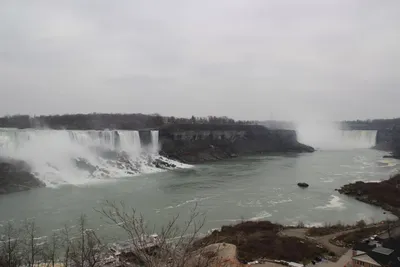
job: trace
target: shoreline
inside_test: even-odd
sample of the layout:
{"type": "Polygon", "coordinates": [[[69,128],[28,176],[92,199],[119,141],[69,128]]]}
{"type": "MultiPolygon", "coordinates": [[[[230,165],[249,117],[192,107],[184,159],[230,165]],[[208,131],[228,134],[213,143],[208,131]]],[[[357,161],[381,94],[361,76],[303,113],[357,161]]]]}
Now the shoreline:
{"type": "Polygon", "coordinates": [[[394,215],[400,219],[400,199],[397,197],[400,196],[400,174],[395,174],[388,179],[378,182],[365,182],[359,181],[354,183],[346,184],[336,190],[341,194],[343,194],[352,197],[361,202],[369,204],[373,206],[379,207],[386,211],[390,212],[394,215]]]}

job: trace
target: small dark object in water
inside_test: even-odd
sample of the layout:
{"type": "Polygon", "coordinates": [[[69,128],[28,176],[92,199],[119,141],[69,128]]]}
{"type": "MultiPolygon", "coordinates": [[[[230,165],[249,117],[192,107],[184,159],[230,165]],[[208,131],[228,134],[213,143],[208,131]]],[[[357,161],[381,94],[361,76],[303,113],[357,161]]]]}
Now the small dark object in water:
{"type": "Polygon", "coordinates": [[[306,183],[299,183],[297,184],[299,187],[306,188],[310,186],[306,183]]]}

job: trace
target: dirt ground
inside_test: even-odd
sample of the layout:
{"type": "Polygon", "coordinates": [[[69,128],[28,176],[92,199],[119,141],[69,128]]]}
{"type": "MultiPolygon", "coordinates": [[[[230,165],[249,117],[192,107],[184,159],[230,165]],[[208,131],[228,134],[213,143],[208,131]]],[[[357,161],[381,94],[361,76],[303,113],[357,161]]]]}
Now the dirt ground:
{"type": "Polygon", "coordinates": [[[281,235],[296,237],[313,241],[323,246],[330,251],[334,253],[339,257],[343,255],[349,249],[345,248],[336,246],[330,243],[330,240],[335,237],[343,234],[351,232],[357,230],[355,229],[349,230],[323,236],[310,237],[306,236],[306,233],[308,229],[304,228],[297,228],[293,229],[286,229],[280,232],[281,235]]]}
{"type": "MultiPolygon", "coordinates": [[[[307,267],[351,267],[351,264],[352,252],[350,248],[337,262],[326,261],[318,263],[314,265],[311,264],[306,266],[307,267]]],[[[259,267],[282,267],[285,265],[282,265],[274,263],[264,263],[262,264],[258,264],[252,265],[250,266],[259,267]]]]}

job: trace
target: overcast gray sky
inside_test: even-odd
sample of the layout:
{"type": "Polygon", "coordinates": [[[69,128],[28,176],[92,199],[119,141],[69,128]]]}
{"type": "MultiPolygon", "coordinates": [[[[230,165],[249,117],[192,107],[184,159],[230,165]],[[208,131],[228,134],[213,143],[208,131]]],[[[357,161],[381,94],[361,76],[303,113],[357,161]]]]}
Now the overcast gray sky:
{"type": "Polygon", "coordinates": [[[400,116],[400,0],[364,0],[292,0],[203,0],[199,1],[183,0],[145,0],[141,1],[125,0],[14,1],[0,0],[0,115],[22,113],[26,114],[85,113],[95,112],[156,113],[179,116],[225,115],[240,119],[270,119],[297,119],[303,116],[315,116],[333,119],[371,118],[400,116]]]}

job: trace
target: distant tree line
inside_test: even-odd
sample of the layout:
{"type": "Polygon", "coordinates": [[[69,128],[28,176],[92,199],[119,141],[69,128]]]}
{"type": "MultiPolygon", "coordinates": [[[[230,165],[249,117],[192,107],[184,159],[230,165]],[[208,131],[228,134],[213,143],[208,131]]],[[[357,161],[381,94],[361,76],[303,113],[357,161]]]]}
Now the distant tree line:
{"type": "Polygon", "coordinates": [[[344,120],[343,124],[351,128],[351,129],[364,130],[371,130],[392,129],[395,125],[400,125],[400,118],[394,118],[392,119],[376,119],[370,120],[372,119],[366,120],[345,121],[344,120]]]}
{"type": "Polygon", "coordinates": [[[172,124],[216,124],[245,125],[258,124],[257,121],[234,120],[225,116],[219,117],[215,116],[201,117],[182,118],[171,116],[168,117],[157,114],[116,114],[92,113],[90,114],[76,114],[54,115],[40,116],[18,115],[0,117],[0,127],[5,128],[17,128],[21,129],[28,128],[43,128],[60,129],[83,130],[93,129],[94,130],[113,129],[130,130],[134,130],[150,128],[158,128],[165,125],[172,124]]]}

